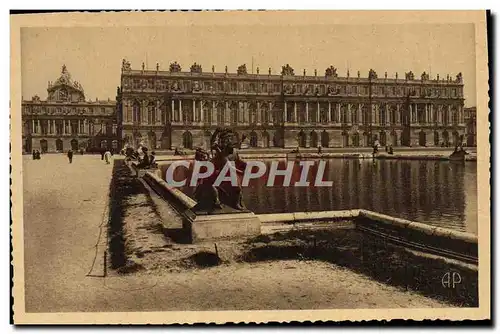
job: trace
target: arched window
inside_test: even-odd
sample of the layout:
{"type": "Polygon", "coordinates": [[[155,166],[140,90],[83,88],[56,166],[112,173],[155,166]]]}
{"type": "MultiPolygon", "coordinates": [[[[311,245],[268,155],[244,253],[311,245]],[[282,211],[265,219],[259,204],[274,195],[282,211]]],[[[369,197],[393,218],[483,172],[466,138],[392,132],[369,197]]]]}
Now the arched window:
{"type": "Polygon", "coordinates": [[[183,133],[183,147],[188,149],[192,149],[193,146],[192,135],[189,131],[187,131],[183,133]]]}
{"type": "Polygon", "coordinates": [[[318,145],[318,136],[316,132],[314,131],[312,131],[310,135],[310,147],[317,147],[318,145]]]}
{"type": "Polygon", "coordinates": [[[223,125],[225,122],[225,107],[223,103],[219,103],[217,106],[217,121],[218,125],[223,125]]]}
{"type": "Polygon", "coordinates": [[[154,102],[150,102],[148,105],[148,124],[154,124],[155,122],[155,106],[154,102]]]}
{"type": "Polygon", "coordinates": [[[134,101],[133,108],[133,117],[132,121],[135,123],[140,123],[141,121],[141,111],[140,104],[138,101],[134,101]]]}

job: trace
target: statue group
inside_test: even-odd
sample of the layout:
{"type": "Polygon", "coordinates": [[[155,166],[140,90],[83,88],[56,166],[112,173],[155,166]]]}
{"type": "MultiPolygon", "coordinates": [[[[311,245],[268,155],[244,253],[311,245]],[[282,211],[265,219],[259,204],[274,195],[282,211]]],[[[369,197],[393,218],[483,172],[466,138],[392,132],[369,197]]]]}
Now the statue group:
{"type": "Polygon", "coordinates": [[[242,211],[246,210],[243,201],[241,183],[243,173],[246,167],[246,163],[242,160],[236,150],[245,138],[244,134],[240,142],[232,129],[222,128],[218,128],[211,137],[210,144],[211,147],[210,152],[200,148],[196,149],[195,160],[200,161],[209,161],[213,163],[214,167],[214,173],[209,177],[199,181],[194,194],[197,203],[193,210],[196,212],[232,211],[233,210],[242,211]],[[236,169],[236,173],[238,181],[238,185],[232,185],[230,181],[225,181],[216,187],[215,182],[227,164],[232,168],[236,169]]]}

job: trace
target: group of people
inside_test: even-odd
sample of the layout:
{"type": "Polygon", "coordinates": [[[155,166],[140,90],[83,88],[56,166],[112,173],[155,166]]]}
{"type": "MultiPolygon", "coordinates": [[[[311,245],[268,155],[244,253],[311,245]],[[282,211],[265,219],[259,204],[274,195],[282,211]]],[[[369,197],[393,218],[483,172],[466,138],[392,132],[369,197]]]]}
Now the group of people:
{"type": "Polygon", "coordinates": [[[32,155],[33,160],[40,160],[41,158],[41,152],[38,150],[33,150],[32,155]]]}
{"type": "Polygon", "coordinates": [[[126,160],[131,161],[137,161],[138,163],[137,168],[145,169],[152,168],[156,168],[157,166],[155,153],[153,150],[150,154],[148,148],[143,146],[138,146],[140,147],[136,150],[130,147],[125,148],[122,152],[126,155],[126,160]]]}

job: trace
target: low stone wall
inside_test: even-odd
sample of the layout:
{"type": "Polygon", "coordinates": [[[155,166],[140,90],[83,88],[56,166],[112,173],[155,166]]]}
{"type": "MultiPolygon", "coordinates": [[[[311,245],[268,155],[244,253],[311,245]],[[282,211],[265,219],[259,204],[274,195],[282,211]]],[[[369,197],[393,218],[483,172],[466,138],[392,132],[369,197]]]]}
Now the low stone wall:
{"type": "Polygon", "coordinates": [[[143,178],[148,185],[158,194],[163,198],[173,205],[179,212],[183,212],[190,209],[196,205],[196,201],[195,201],[178,189],[170,186],[156,173],[150,172],[146,172],[143,178]]]}
{"type": "Polygon", "coordinates": [[[434,253],[455,258],[469,262],[477,262],[478,254],[478,239],[476,235],[472,234],[420,223],[394,217],[366,210],[360,210],[359,215],[355,221],[357,228],[364,230],[368,232],[400,243],[412,248],[420,249],[425,252],[434,253]]]}
{"type": "Polygon", "coordinates": [[[262,214],[258,216],[264,226],[278,223],[287,224],[294,224],[297,228],[302,224],[313,222],[329,222],[337,220],[348,219],[353,221],[356,228],[373,235],[407,247],[425,252],[452,258],[471,263],[477,263],[478,251],[478,239],[476,235],[472,234],[420,223],[394,217],[366,210],[358,209],[354,210],[331,211],[315,212],[305,212],[274,214],[262,214]]]}
{"type": "Polygon", "coordinates": [[[258,217],[262,223],[297,223],[304,222],[321,221],[328,220],[328,221],[340,219],[353,219],[359,216],[359,210],[341,210],[339,211],[331,211],[309,212],[282,213],[272,214],[259,214],[258,217]]]}

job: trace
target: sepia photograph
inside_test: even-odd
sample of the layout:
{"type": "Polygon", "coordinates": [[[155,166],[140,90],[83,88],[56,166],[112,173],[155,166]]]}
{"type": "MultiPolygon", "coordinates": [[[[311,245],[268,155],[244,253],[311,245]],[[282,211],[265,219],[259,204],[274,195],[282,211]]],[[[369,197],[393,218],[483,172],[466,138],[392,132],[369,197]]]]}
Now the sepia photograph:
{"type": "Polygon", "coordinates": [[[486,11],[205,11],[171,12],[58,13],[11,15],[11,135],[13,310],[15,324],[152,324],[293,321],[347,321],[405,319],[490,320],[490,161],[486,11]]]}

